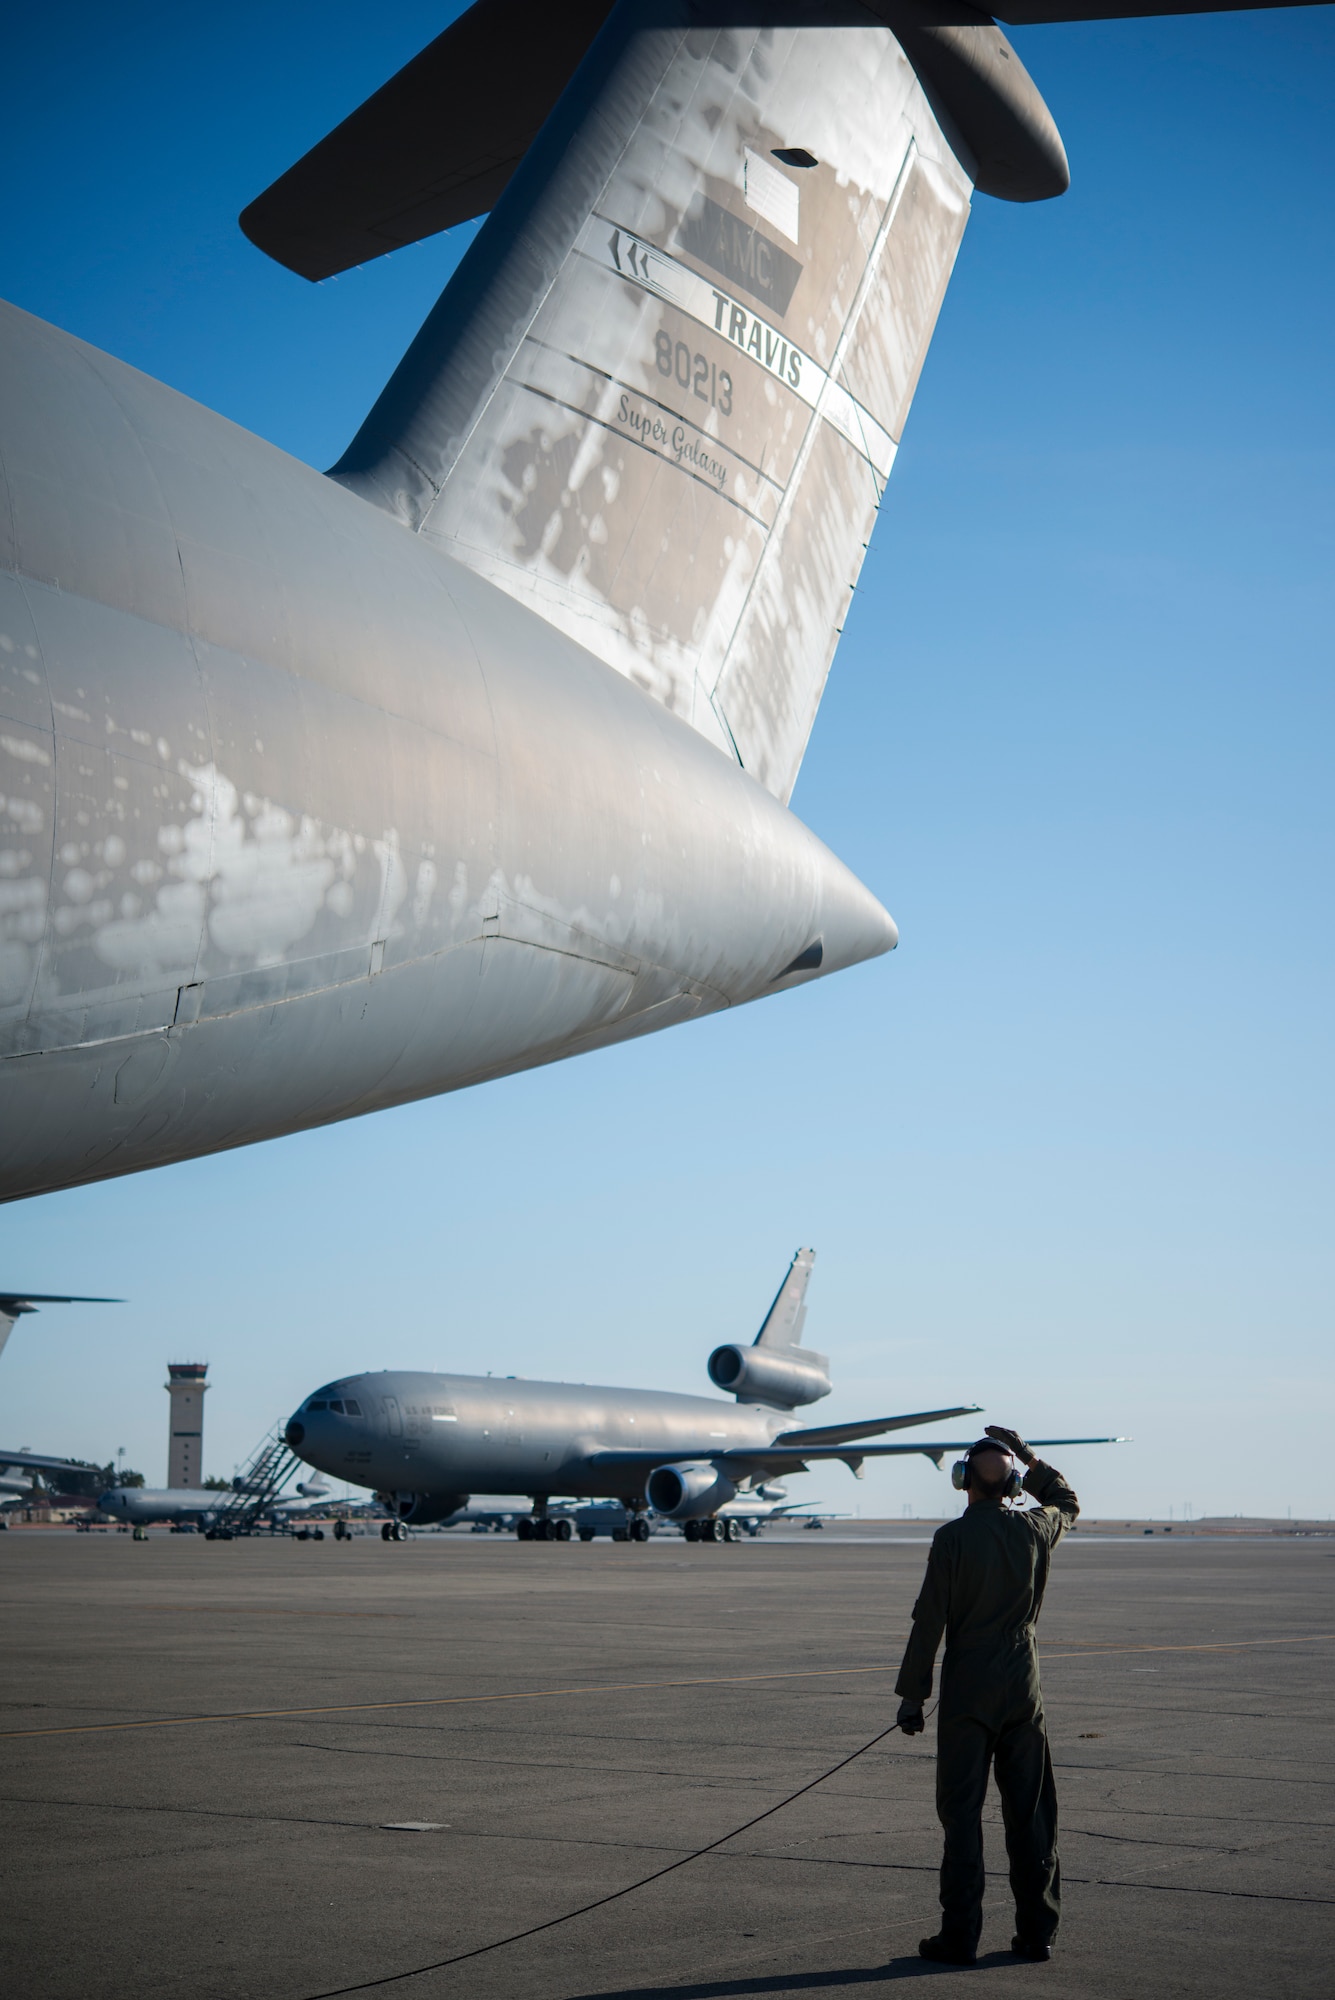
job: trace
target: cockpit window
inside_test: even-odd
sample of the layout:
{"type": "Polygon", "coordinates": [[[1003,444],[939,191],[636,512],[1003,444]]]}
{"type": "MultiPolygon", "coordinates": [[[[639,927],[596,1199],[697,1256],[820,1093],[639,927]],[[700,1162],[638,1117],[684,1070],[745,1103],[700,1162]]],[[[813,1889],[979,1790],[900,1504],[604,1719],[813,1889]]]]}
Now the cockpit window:
{"type": "Polygon", "coordinates": [[[335,1412],[342,1413],[344,1408],[344,1403],[340,1400],[330,1400],[328,1407],[335,1412]]]}
{"type": "Polygon", "coordinates": [[[307,1409],[311,1411],[322,1410],[328,1407],[327,1400],[313,1399],[307,1404],[307,1409]]]}
{"type": "Polygon", "coordinates": [[[360,1404],[353,1399],[347,1398],[344,1402],[344,1410],[346,1414],[360,1417],[362,1413],[360,1404]]]}

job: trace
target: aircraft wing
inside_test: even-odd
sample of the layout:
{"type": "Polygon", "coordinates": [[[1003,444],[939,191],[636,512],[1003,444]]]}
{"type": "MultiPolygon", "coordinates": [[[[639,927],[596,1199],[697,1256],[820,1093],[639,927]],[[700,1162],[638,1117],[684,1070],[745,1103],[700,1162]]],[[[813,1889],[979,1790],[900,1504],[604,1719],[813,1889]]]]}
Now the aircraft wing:
{"type": "MultiPolygon", "coordinates": [[[[743,1449],[711,1455],[711,1461],[741,1472],[762,1471],[767,1474],[802,1469],[808,1460],[832,1459],[843,1460],[855,1473],[865,1458],[922,1454],[929,1457],[939,1467],[948,1453],[965,1453],[976,1439],[944,1442],[932,1441],[863,1445],[856,1443],[792,1447],[780,1443],[754,1451],[743,1449]]],[[[1033,1447],[1105,1444],[1127,1441],[1117,1437],[1032,1440],[1033,1447]]]]}
{"type": "MultiPolygon", "coordinates": [[[[780,1474],[804,1469],[810,1460],[842,1460],[855,1472],[866,1457],[926,1455],[939,1466],[949,1453],[965,1453],[976,1439],[964,1440],[862,1445],[856,1442],[795,1446],[778,1441],[768,1447],[746,1447],[714,1452],[655,1451],[651,1449],[603,1450],[589,1454],[586,1465],[608,1472],[646,1473],[658,1465],[677,1463],[694,1456],[742,1476],[780,1474]]],[[[1032,1447],[1094,1445],[1128,1441],[1121,1436],[1031,1440],[1032,1447]]]]}
{"type": "Polygon", "coordinates": [[[298,274],[315,282],[488,212],[495,203],[610,12],[611,0],[475,0],[475,4],[246,208],[239,221],[255,246],[298,274]]]}
{"type": "Polygon", "coordinates": [[[0,1468],[20,1468],[37,1471],[74,1471],[86,1473],[97,1468],[64,1458],[47,1456],[24,1450],[6,1451],[0,1447],[0,1468]]]}
{"type": "Polygon", "coordinates": [[[971,1405],[815,1428],[798,1429],[781,1433],[774,1440],[775,1445],[811,1447],[840,1444],[890,1431],[913,1427],[923,1423],[940,1422],[980,1412],[983,1406],[971,1405]]]}
{"type": "Polygon", "coordinates": [[[124,1303],[122,1299],[85,1295],[47,1295],[29,1292],[25,1293],[0,1293],[0,1313],[25,1313],[42,1304],[59,1303],[124,1303]]]}

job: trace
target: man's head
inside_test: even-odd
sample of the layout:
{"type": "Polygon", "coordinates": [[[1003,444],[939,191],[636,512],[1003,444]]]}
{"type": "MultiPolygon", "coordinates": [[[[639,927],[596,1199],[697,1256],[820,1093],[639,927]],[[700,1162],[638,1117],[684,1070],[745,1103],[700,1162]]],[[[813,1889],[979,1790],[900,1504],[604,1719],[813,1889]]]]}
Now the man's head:
{"type": "Polygon", "coordinates": [[[1007,1449],[991,1437],[984,1437],[969,1448],[956,1474],[956,1484],[968,1493],[970,1502],[996,1502],[1014,1495],[1019,1487],[1019,1477],[1015,1459],[1007,1449]]]}

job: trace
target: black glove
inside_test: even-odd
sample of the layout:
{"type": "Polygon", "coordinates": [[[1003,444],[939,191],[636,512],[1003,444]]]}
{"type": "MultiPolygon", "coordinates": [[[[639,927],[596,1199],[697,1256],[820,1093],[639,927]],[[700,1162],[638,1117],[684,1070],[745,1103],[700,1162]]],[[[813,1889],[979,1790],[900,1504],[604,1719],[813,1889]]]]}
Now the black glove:
{"type": "Polygon", "coordinates": [[[1036,1460],[1036,1455],[1016,1431],[1001,1426],[989,1424],[985,1428],[986,1435],[996,1440],[1024,1464],[1030,1467],[1036,1460]]]}
{"type": "Polygon", "coordinates": [[[905,1699],[901,1701],[895,1725],[907,1735],[921,1733],[925,1728],[922,1702],[905,1699]]]}

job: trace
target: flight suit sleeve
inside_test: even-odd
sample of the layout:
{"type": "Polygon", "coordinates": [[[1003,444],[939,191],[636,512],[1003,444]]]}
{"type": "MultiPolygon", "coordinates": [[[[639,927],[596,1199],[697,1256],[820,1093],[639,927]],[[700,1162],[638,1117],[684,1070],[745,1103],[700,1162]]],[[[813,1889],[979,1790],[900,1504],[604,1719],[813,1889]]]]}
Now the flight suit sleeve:
{"type": "Polygon", "coordinates": [[[1049,1546],[1054,1546],[1064,1532],[1073,1525],[1079,1514],[1079,1503],[1073,1490],[1057,1469],[1036,1458],[1024,1475],[1023,1486],[1039,1503],[1043,1515],[1049,1546]]]}
{"type": "Polygon", "coordinates": [[[913,1609],[913,1624],[894,1691],[903,1699],[925,1701],[932,1692],[934,1661],[946,1624],[949,1607],[949,1576],[946,1556],[934,1537],[923,1584],[913,1609]]]}

